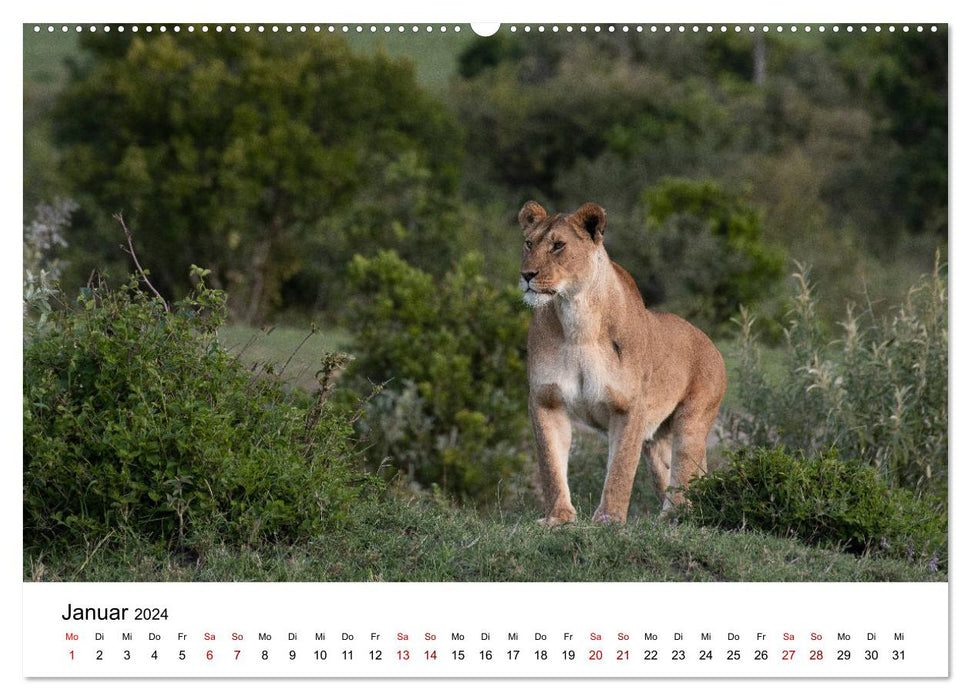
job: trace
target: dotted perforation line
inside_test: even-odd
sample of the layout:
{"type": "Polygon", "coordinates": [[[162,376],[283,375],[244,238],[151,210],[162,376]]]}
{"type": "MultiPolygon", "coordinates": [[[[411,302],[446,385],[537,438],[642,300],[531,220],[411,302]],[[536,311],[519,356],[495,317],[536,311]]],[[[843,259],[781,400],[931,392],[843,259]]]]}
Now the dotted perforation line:
{"type": "MultiPolygon", "coordinates": [[[[48,25],[33,25],[34,33],[95,32],[99,31],[123,33],[127,31],[134,33],[198,32],[289,33],[405,33],[420,34],[459,32],[464,30],[458,25],[308,25],[304,24],[270,25],[255,24],[205,25],[48,25]]],[[[550,32],[611,33],[621,32],[654,33],[790,33],[830,32],[834,33],[873,32],[925,32],[925,25],[783,25],[779,24],[715,25],[641,25],[582,25],[511,25],[506,28],[510,33],[550,32]]],[[[931,32],[938,32],[937,24],[926,27],[931,32]]]]}
{"type": "Polygon", "coordinates": [[[460,32],[464,30],[458,25],[312,25],[301,24],[273,25],[251,24],[237,25],[136,25],[49,25],[33,25],[33,32],[38,33],[73,32],[77,33],[101,31],[107,33],[114,31],[120,33],[128,32],[163,33],[169,32],[178,33],[184,32],[249,33],[388,33],[396,32],[401,33],[434,33],[460,32]]]}

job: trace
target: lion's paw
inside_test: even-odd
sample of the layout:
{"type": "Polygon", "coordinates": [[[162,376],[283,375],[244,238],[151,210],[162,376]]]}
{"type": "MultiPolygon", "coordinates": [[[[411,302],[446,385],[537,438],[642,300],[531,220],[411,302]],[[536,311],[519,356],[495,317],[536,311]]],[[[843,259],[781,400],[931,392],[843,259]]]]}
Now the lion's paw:
{"type": "Polygon", "coordinates": [[[537,522],[542,525],[551,528],[572,522],[576,520],[576,512],[559,512],[540,519],[537,522]]]}
{"type": "Polygon", "coordinates": [[[606,510],[601,508],[598,508],[593,517],[593,522],[598,523],[605,523],[614,522],[623,523],[626,519],[624,516],[613,514],[606,510]]]}

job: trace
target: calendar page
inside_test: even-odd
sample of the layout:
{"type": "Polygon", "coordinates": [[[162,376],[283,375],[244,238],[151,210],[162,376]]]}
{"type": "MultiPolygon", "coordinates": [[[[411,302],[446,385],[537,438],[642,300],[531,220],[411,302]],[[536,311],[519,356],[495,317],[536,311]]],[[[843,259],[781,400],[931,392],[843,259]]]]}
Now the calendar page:
{"type": "Polygon", "coordinates": [[[632,21],[538,21],[502,23],[346,21],[317,8],[298,21],[91,21],[23,20],[23,677],[42,690],[54,679],[614,679],[846,679],[949,679],[951,672],[949,505],[949,26],[947,22],[632,21]]]}

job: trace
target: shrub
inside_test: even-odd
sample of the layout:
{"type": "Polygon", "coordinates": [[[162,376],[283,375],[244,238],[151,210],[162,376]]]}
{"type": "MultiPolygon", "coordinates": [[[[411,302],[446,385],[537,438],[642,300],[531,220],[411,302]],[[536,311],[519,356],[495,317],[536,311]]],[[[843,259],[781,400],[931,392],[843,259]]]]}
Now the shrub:
{"type": "Polygon", "coordinates": [[[230,542],[309,537],[340,521],[362,494],[361,477],[354,472],[351,416],[331,405],[322,389],[314,399],[304,394],[288,395],[271,379],[252,376],[218,344],[215,330],[225,317],[224,296],[202,283],[206,271],[194,268],[200,279],[194,291],[170,311],[162,300],[143,291],[134,279],[114,290],[106,285],[82,289],[79,298],[51,313],[48,328],[31,336],[24,349],[24,546],[54,544],[73,546],[109,537],[129,535],[192,546],[203,534],[230,542]]]}
{"type": "Polygon", "coordinates": [[[933,273],[911,289],[902,306],[886,318],[877,317],[870,308],[859,315],[850,307],[840,335],[831,341],[816,312],[815,291],[804,268],[794,275],[797,287],[786,332],[785,358],[781,375],[771,381],[761,363],[750,315],[741,316],[741,353],[737,387],[743,410],[733,415],[730,428],[735,441],[753,445],[778,444],[813,455],[835,449],[842,459],[861,461],[876,468],[889,485],[908,487],[946,501],[948,458],[948,369],[947,287],[945,270],[936,261],[933,273]]]}
{"type": "Polygon", "coordinates": [[[439,279],[408,265],[393,252],[384,252],[371,259],[356,256],[350,269],[350,286],[355,295],[347,318],[357,359],[348,371],[355,382],[388,383],[383,392],[369,404],[362,426],[377,458],[389,457],[396,468],[421,485],[433,485],[462,498],[482,499],[493,496],[497,483],[521,471],[529,452],[525,368],[525,335],[529,316],[514,288],[497,289],[484,279],[482,257],[470,253],[439,279]]]}
{"type": "Polygon", "coordinates": [[[741,305],[752,305],[766,298],[781,279],[783,271],[782,257],[778,251],[764,242],[762,220],[759,212],[738,195],[727,192],[717,182],[710,180],[695,181],[683,178],[663,178],[659,183],[643,192],[642,203],[646,210],[651,239],[657,248],[651,276],[656,277],[660,285],[658,301],[668,301],[674,310],[712,332],[724,330],[741,305]]]}
{"type": "Polygon", "coordinates": [[[893,556],[925,556],[930,565],[944,567],[947,561],[947,516],[905,490],[891,488],[872,467],[857,461],[842,461],[834,452],[815,458],[795,456],[781,448],[767,449],[761,448],[741,451],[732,455],[728,466],[691,481],[686,494],[689,503],[679,511],[688,520],[696,524],[730,529],[753,528],[777,535],[792,536],[811,544],[836,545],[855,553],[883,553],[893,556]]]}

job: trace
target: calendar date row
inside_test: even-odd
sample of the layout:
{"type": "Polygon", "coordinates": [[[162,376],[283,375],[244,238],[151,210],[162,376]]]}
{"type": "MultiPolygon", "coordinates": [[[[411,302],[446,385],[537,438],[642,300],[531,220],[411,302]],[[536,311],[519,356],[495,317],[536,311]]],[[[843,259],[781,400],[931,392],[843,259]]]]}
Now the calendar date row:
{"type": "MultiPolygon", "coordinates": [[[[697,661],[706,662],[720,658],[728,662],[750,661],[759,662],[777,661],[792,662],[800,658],[811,662],[836,661],[878,661],[882,659],[906,661],[905,649],[782,649],[690,649],[680,648],[658,649],[560,649],[503,649],[452,649],[441,652],[437,649],[372,649],[363,651],[354,649],[329,650],[321,648],[309,650],[234,649],[166,650],[153,649],[140,652],[128,648],[112,650],[96,649],[87,653],[95,661],[118,659],[131,662],[139,657],[158,661],[167,658],[180,661],[201,660],[212,662],[219,660],[240,661],[294,661],[305,659],[321,662],[332,660],[350,662],[362,659],[369,662],[383,662],[389,660],[397,662],[425,661],[430,662],[446,659],[456,662],[471,660],[488,662],[501,659],[508,662],[526,660],[542,662],[550,660],[600,662],[611,660],[621,662],[636,660],[655,662],[667,659],[673,662],[697,661]]],[[[71,648],[68,653],[72,661],[84,658],[83,653],[71,648]]]]}

